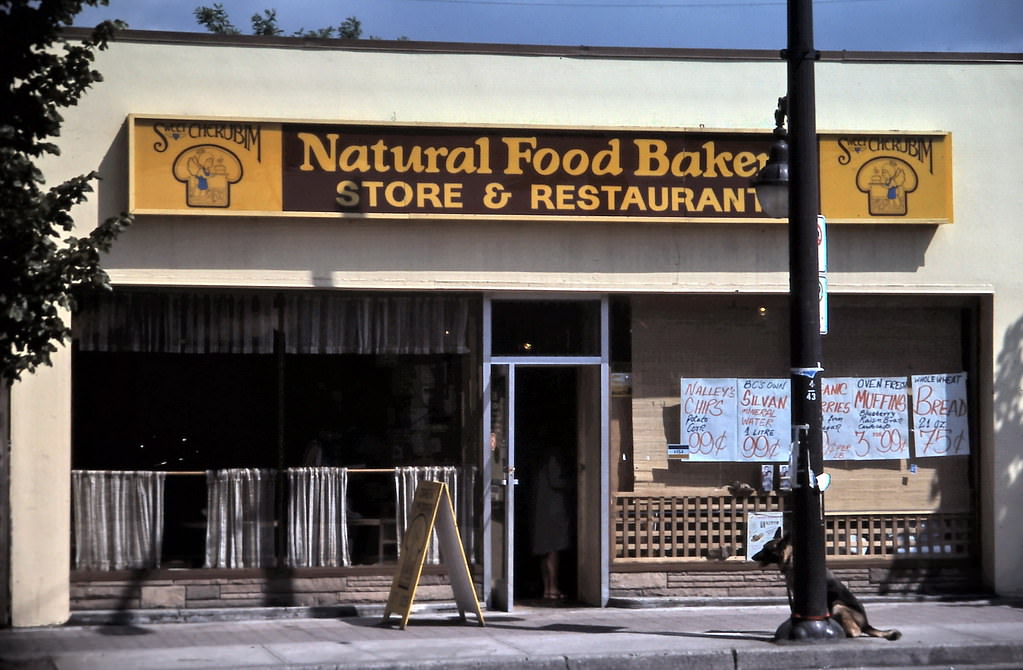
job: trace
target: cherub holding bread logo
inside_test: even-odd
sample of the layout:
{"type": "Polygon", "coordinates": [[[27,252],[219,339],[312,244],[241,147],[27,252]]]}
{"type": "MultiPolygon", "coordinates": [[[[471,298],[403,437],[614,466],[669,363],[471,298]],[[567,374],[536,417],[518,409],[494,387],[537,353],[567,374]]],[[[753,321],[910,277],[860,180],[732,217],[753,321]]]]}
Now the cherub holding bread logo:
{"type": "Polygon", "coordinates": [[[226,208],[230,206],[230,187],[241,180],[243,172],[241,161],[231,151],[215,145],[205,144],[190,147],[177,156],[173,165],[174,178],[186,185],[186,203],[188,207],[209,207],[226,208]]]}
{"type": "Polygon", "coordinates": [[[883,156],[867,161],[857,172],[856,182],[858,190],[867,194],[869,214],[875,216],[905,216],[908,212],[908,194],[916,190],[918,183],[917,174],[909,164],[898,158],[883,156]]]}

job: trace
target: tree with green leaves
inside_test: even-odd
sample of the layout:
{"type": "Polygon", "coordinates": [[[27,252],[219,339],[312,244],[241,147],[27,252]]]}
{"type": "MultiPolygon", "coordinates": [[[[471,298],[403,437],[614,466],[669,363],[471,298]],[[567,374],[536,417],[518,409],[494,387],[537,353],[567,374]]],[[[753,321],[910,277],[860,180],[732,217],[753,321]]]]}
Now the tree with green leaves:
{"type": "Polygon", "coordinates": [[[226,11],[220,3],[215,3],[212,7],[202,6],[196,8],[193,13],[197,23],[204,27],[210,32],[217,34],[231,35],[238,34],[240,32],[231,22],[226,11]]]}
{"type": "MultiPolygon", "coordinates": [[[[234,35],[240,32],[232,23],[226,11],[221,3],[215,3],[211,6],[201,6],[196,8],[193,13],[197,23],[213,33],[217,34],[234,35]]],[[[359,39],[362,34],[361,20],[353,16],[347,18],[337,26],[331,26],[312,30],[300,29],[294,32],[292,36],[329,39],[359,39]]],[[[265,9],[262,15],[254,14],[251,18],[252,34],[268,36],[282,35],[284,31],[279,27],[276,9],[265,9]]]]}
{"type": "Polygon", "coordinates": [[[127,213],[107,219],[84,237],[75,236],[71,208],[85,201],[99,175],[93,171],[48,188],[38,161],[61,153],[53,138],[59,137],[63,120],[60,110],[76,105],[88,89],[103,78],[92,66],[96,51],[105,49],[117,29],[127,27],[121,22],[103,21],[85,41],[68,41],[61,30],[71,25],[83,6],[107,5],[107,0],[0,0],[0,173],[0,382],[5,387],[23,374],[51,362],[51,356],[72,334],[64,314],[75,309],[79,292],[91,289],[109,289],[109,278],[100,265],[100,256],[132,219],[127,213]]]}

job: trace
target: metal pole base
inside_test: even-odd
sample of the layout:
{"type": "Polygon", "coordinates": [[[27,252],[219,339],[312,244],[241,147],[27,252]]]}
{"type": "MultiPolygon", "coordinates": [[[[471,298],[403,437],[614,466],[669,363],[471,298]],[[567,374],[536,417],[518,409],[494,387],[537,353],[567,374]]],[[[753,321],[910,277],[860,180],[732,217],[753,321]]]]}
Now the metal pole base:
{"type": "Polygon", "coordinates": [[[801,619],[791,618],[786,621],[777,629],[774,639],[778,643],[812,643],[833,642],[846,638],[845,632],[837,621],[829,617],[824,619],[801,619]]]}

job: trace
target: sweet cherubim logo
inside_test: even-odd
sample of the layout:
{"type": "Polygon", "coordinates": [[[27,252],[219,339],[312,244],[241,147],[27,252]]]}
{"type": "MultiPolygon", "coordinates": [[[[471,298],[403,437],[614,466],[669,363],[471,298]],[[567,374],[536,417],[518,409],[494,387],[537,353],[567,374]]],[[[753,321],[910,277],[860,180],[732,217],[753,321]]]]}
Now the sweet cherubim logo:
{"type": "Polygon", "coordinates": [[[887,156],[872,159],[863,164],[857,172],[856,183],[858,190],[868,195],[868,214],[875,216],[905,216],[908,212],[908,194],[916,190],[918,183],[918,176],[911,166],[903,160],[887,156]]]}
{"type": "Polygon", "coordinates": [[[186,190],[186,202],[188,207],[209,207],[226,208],[230,206],[230,195],[231,185],[239,182],[243,175],[242,163],[235,154],[228,150],[216,145],[205,144],[193,146],[181,152],[173,163],[173,174],[175,179],[185,184],[186,190]]]}

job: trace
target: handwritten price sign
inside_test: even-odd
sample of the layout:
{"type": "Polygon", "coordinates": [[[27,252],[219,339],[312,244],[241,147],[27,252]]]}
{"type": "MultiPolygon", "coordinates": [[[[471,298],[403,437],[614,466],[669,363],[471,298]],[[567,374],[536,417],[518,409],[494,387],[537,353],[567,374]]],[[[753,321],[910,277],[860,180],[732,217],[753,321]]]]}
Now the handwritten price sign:
{"type": "Polygon", "coordinates": [[[909,410],[905,377],[824,378],[822,399],[824,460],[871,460],[909,458],[909,410]]]}
{"type": "Polygon", "coordinates": [[[912,375],[915,444],[917,457],[964,455],[970,453],[966,391],[966,372],[951,374],[923,375],[912,375]]]}
{"type": "Polygon", "coordinates": [[[735,461],[736,449],[736,414],[737,402],[736,379],[731,378],[681,379],[681,430],[682,442],[689,445],[689,461],[735,461]]]}
{"type": "MultiPolygon", "coordinates": [[[[864,460],[905,459],[910,457],[910,409],[913,413],[912,428],[917,458],[970,454],[966,384],[966,372],[902,377],[844,377],[822,379],[823,456],[825,460],[864,460]],[[912,409],[907,383],[912,380],[912,409]]],[[[785,462],[789,457],[790,425],[790,381],[786,379],[724,378],[681,379],[681,428],[683,444],[688,446],[689,458],[694,461],[785,462]]]]}
{"type": "Polygon", "coordinates": [[[689,460],[706,461],[761,462],[784,462],[789,458],[790,426],[790,379],[766,379],[704,378],[700,379],[683,379],[681,383],[682,412],[682,439],[689,446],[689,460]]]}
{"type": "Polygon", "coordinates": [[[736,460],[752,462],[779,462],[788,460],[791,438],[790,379],[737,379],[736,384],[739,396],[738,409],[738,451],[736,460]]]}

